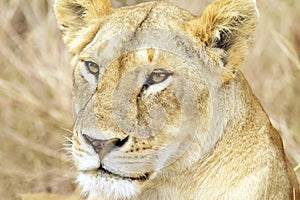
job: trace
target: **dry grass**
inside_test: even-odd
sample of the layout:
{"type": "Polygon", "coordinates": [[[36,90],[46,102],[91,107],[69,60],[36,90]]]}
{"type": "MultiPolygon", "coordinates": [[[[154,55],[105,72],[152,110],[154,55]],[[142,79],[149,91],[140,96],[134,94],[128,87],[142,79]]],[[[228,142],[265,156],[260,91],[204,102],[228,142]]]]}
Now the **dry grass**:
{"type": "Polygon", "coordinates": [[[72,191],[74,187],[71,180],[72,175],[66,154],[62,149],[62,141],[66,142],[62,135],[71,135],[60,127],[71,129],[72,124],[71,105],[71,69],[68,63],[68,57],[61,42],[60,34],[55,25],[55,19],[52,12],[52,2],[37,0],[14,0],[6,1],[0,0],[1,11],[0,48],[1,61],[0,84],[0,108],[1,112],[0,125],[1,129],[0,142],[0,191],[2,199],[16,199],[15,193],[30,191],[44,191],[61,193],[72,191]]]}
{"type": "MultiPolygon", "coordinates": [[[[59,31],[57,30],[53,13],[51,0],[0,0],[0,53],[2,66],[0,73],[0,125],[1,129],[0,138],[0,194],[2,199],[15,199],[17,193],[28,192],[41,192],[68,193],[73,191],[74,187],[72,178],[74,174],[66,152],[63,149],[63,143],[67,143],[63,136],[71,136],[67,130],[72,129],[71,100],[71,68],[68,63],[68,56],[62,43],[59,31]]],[[[295,167],[300,161],[300,103],[299,99],[300,87],[300,63],[299,59],[300,51],[300,2],[296,0],[266,0],[258,2],[261,13],[261,22],[258,29],[255,41],[243,69],[254,91],[270,115],[274,124],[279,130],[282,135],[287,152],[295,167]]],[[[175,2],[196,13],[200,13],[206,3],[212,1],[182,0],[175,2]]],[[[125,1],[119,1],[114,5],[122,5],[125,1]]]]}

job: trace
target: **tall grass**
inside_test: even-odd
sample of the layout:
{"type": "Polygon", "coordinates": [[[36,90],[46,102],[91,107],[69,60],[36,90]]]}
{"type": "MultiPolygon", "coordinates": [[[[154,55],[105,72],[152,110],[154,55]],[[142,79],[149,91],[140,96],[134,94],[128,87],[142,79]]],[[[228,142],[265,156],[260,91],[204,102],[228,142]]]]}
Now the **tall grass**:
{"type": "MultiPolygon", "coordinates": [[[[68,193],[74,190],[73,178],[74,174],[71,162],[69,162],[67,154],[63,149],[63,143],[67,143],[63,136],[71,136],[67,130],[72,129],[71,98],[71,76],[72,70],[69,64],[69,59],[58,31],[52,9],[53,0],[0,0],[0,54],[1,58],[0,87],[0,189],[1,199],[15,199],[17,193],[32,192],[68,193]]],[[[245,73],[254,91],[270,115],[273,122],[282,135],[287,152],[295,167],[300,161],[300,103],[299,99],[300,87],[299,81],[300,75],[299,59],[300,49],[300,2],[296,0],[266,0],[258,2],[261,13],[261,21],[249,56],[242,69],[245,73]]],[[[190,10],[196,14],[201,12],[206,4],[213,0],[180,0],[175,3],[190,10]]],[[[120,1],[113,2],[118,6],[137,1],[120,1]]]]}
{"type": "Polygon", "coordinates": [[[1,0],[0,5],[1,9],[0,16],[0,52],[1,60],[0,83],[0,109],[1,113],[0,120],[1,133],[0,138],[0,187],[1,199],[15,199],[17,193],[29,191],[44,191],[61,193],[73,191],[72,175],[66,154],[62,149],[62,143],[66,142],[62,136],[71,134],[61,128],[70,129],[72,125],[71,104],[71,68],[68,61],[68,57],[61,40],[60,34],[56,27],[55,20],[52,10],[53,1],[37,0],[15,0],[5,1],[1,0]]]}

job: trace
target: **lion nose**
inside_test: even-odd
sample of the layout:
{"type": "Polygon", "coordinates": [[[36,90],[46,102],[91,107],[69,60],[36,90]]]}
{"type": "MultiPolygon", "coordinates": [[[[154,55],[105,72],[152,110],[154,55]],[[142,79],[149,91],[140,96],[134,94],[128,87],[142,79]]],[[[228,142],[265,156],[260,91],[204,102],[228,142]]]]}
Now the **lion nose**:
{"type": "Polygon", "coordinates": [[[115,147],[121,147],[126,142],[127,138],[121,140],[117,138],[107,139],[109,140],[103,140],[95,139],[85,134],[83,134],[83,136],[87,143],[93,147],[94,151],[98,154],[100,161],[102,161],[104,156],[108,153],[115,147]]]}
{"type": "Polygon", "coordinates": [[[83,134],[83,136],[88,144],[92,146],[95,152],[98,154],[100,161],[102,161],[104,156],[112,150],[115,145],[119,140],[120,139],[114,138],[106,140],[103,140],[95,139],[85,134],[83,134]]]}

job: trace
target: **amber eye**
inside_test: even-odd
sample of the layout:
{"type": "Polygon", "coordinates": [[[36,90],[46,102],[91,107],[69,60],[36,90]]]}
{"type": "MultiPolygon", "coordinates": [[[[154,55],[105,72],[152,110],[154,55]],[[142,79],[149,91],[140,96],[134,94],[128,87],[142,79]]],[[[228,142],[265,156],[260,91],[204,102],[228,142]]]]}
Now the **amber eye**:
{"type": "Polygon", "coordinates": [[[99,66],[95,63],[91,61],[84,61],[85,66],[88,71],[92,74],[94,75],[98,75],[99,73],[99,66]]]}
{"type": "Polygon", "coordinates": [[[149,86],[150,85],[151,85],[163,82],[164,81],[170,76],[174,74],[171,72],[169,72],[163,69],[155,69],[148,77],[148,78],[145,84],[149,86]]]}

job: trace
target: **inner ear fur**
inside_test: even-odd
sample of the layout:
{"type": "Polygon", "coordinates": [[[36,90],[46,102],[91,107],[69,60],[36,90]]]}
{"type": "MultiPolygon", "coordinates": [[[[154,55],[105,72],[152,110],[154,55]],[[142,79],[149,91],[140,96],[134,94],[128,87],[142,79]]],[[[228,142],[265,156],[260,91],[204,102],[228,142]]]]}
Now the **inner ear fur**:
{"type": "Polygon", "coordinates": [[[81,44],[84,44],[84,40],[88,40],[93,37],[96,32],[97,26],[99,27],[100,22],[99,17],[106,15],[112,12],[113,10],[110,0],[56,0],[54,4],[54,10],[58,24],[63,36],[63,39],[67,47],[71,54],[74,54],[81,49],[72,43],[81,32],[85,36],[81,38],[81,44]]]}
{"type": "Polygon", "coordinates": [[[258,13],[255,0],[217,0],[207,7],[199,18],[192,22],[194,29],[196,26],[195,36],[210,49],[217,52],[222,51],[223,58],[222,59],[224,66],[234,72],[241,64],[245,58],[249,46],[252,41],[253,36],[258,20],[258,13]]]}

